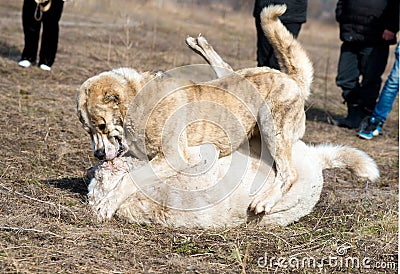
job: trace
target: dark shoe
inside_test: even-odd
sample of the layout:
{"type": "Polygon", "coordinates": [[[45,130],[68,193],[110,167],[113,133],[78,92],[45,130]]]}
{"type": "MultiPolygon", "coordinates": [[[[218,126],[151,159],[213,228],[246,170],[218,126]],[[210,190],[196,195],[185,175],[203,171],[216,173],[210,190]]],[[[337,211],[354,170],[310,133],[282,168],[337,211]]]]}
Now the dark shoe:
{"type": "Polygon", "coordinates": [[[357,129],[359,128],[362,121],[364,119],[371,114],[368,110],[361,106],[353,104],[347,104],[348,110],[348,114],[346,118],[344,118],[338,119],[333,121],[333,124],[338,126],[340,127],[344,127],[352,129],[357,129]]]}
{"type": "Polygon", "coordinates": [[[354,121],[350,120],[346,117],[346,118],[333,119],[332,122],[333,124],[337,126],[346,128],[353,129],[357,127],[357,125],[354,121]]]}

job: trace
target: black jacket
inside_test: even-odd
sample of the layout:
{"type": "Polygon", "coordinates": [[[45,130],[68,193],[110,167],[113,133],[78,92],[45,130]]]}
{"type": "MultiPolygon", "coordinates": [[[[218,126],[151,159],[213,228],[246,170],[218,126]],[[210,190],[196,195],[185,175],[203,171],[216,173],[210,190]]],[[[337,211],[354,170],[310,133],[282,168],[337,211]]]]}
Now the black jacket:
{"type": "Polygon", "coordinates": [[[280,20],[284,23],[302,23],[306,22],[307,10],[307,0],[256,0],[254,5],[253,16],[255,17],[259,17],[261,12],[263,8],[267,6],[272,5],[287,4],[287,11],[281,17],[280,15],[280,20]]]}
{"type": "Polygon", "coordinates": [[[369,44],[373,44],[388,43],[392,44],[396,43],[396,39],[388,42],[382,39],[382,34],[385,29],[387,29],[395,33],[399,30],[399,0],[339,0],[336,9],[336,19],[339,23],[340,27],[340,40],[347,42],[359,42],[369,44]]]}

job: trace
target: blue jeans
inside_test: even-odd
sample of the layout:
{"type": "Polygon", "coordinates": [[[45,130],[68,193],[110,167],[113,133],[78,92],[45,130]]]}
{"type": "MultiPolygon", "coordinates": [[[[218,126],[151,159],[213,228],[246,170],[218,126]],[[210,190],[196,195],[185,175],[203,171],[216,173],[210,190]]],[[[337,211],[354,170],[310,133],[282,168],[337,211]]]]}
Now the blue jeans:
{"type": "Polygon", "coordinates": [[[392,109],[394,102],[399,91],[399,61],[400,41],[395,50],[395,61],[393,67],[387,80],[385,83],[383,88],[380,94],[378,102],[375,107],[372,116],[384,122],[392,109]]]}

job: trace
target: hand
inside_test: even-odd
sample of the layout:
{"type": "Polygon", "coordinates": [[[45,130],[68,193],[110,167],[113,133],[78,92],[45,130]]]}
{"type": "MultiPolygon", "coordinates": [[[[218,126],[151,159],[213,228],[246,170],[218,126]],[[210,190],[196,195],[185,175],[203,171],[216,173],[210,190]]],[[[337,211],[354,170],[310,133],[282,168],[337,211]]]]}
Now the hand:
{"type": "Polygon", "coordinates": [[[395,33],[392,32],[386,29],[385,29],[382,35],[382,39],[388,41],[393,40],[395,36],[395,33]]]}

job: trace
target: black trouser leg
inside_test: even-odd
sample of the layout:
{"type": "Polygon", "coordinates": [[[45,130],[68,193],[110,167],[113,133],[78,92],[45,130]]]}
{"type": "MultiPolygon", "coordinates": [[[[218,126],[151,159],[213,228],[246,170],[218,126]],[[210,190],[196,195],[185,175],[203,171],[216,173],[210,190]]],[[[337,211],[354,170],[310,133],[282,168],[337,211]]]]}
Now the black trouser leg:
{"type": "Polygon", "coordinates": [[[35,10],[37,5],[34,0],[24,0],[22,12],[22,19],[24,35],[24,42],[25,42],[23,51],[21,56],[21,60],[27,60],[33,63],[36,61],[41,26],[41,22],[36,21],[34,17],[35,10]]]}
{"type": "Polygon", "coordinates": [[[364,117],[370,115],[376,103],[376,100],[379,94],[381,83],[381,77],[386,66],[389,50],[389,45],[367,46],[351,43],[343,43],[341,47],[340,57],[338,67],[338,74],[336,78],[337,85],[342,88],[342,95],[347,103],[348,113],[346,119],[339,119],[337,123],[339,125],[357,129],[364,117]],[[362,79],[360,83],[360,76],[362,79]]]}
{"type": "MultiPolygon", "coordinates": [[[[274,51],[272,46],[262,30],[260,17],[256,17],[255,22],[257,33],[257,66],[261,67],[265,66],[276,69],[279,69],[279,65],[277,60],[274,54],[274,51]]],[[[285,27],[292,33],[296,39],[301,29],[301,23],[284,23],[285,27]]]]}
{"type": "Polygon", "coordinates": [[[338,74],[336,78],[336,83],[342,90],[342,95],[347,103],[360,105],[369,109],[373,109],[380,91],[381,81],[381,77],[386,67],[389,51],[389,45],[369,46],[363,46],[358,44],[342,43],[340,57],[338,67],[338,74]],[[360,77],[362,77],[362,81],[360,83],[360,77]]]}
{"type": "Polygon", "coordinates": [[[360,75],[359,62],[359,53],[358,55],[359,47],[348,43],[343,43],[341,46],[336,80],[336,84],[342,89],[342,97],[349,103],[356,104],[359,96],[358,97],[359,79],[360,75]]]}
{"type": "Polygon", "coordinates": [[[39,56],[39,64],[43,64],[47,65],[51,67],[53,65],[57,51],[58,46],[59,30],[59,21],[61,17],[64,2],[61,0],[53,0],[50,8],[47,12],[43,13],[43,17],[42,21],[43,25],[43,31],[42,35],[40,51],[39,56]]]}
{"type": "Polygon", "coordinates": [[[382,79],[381,77],[386,67],[389,53],[389,45],[385,44],[386,45],[379,45],[374,47],[364,55],[361,61],[361,69],[362,79],[359,90],[361,105],[368,109],[372,111],[374,109],[381,87],[382,79]]]}

